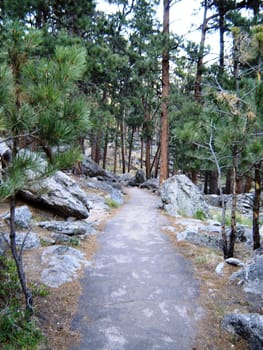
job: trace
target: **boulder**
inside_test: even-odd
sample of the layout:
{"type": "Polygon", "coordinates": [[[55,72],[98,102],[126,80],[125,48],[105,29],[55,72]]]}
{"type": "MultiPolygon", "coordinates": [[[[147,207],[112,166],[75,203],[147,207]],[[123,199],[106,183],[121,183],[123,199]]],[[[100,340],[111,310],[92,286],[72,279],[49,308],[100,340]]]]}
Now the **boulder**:
{"type": "Polygon", "coordinates": [[[163,204],[164,209],[172,216],[186,216],[193,217],[199,210],[206,217],[210,216],[208,206],[205,200],[204,196],[196,185],[192,183],[188,177],[184,175],[176,175],[166,180],[162,185],[160,191],[161,197],[163,204]]]}
{"type": "Polygon", "coordinates": [[[10,148],[7,143],[8,142],[2,141],[4,140],[0,138],[0,184],[2,181],[2,173],[3,169],[5,169],[8,165],[12,159],[12,152],[10,148]]]}
{"type": "Polygon", "coordinates": [[[149,179],[144,182],[140,185],[139,186],[140,188],[144,188],[152,191],[155,192],[159,190],[159,180],[155,178],[151,178],[153,179],[149,179]]]}
{"type": "Polygon", "coordinates": [[[119,183],[124,186],[128,186],[130,181],[133,179],[133,175],[129,173],[125,173],[125,174],[120,175],[119,179],[119,183]]]}
{"type": "Polygon", "coordinates": [[[243,267],[245,265],[243,261],[239,259],[235,258],[231,257],[233,258],[228,258],[224,261],[230,265],[241,267],[243,267]]]}
{"type": "Polygon", "coordinates": [[[256,313],[240,314],[229,314],[224,317],[220,325],[226,330],[232,333],[236,333],[237,334],[248,342],[250,349],[255,350],[259,350],[263,349],[263,315],[257,314],[256,313]]]}
{"type": "Polygon", "coordinates": [[[85,221],[76,221],[72,222],[62,221],[58,221],[52,220],[54,221],[47,221],[39,222],[38,225],[43,228],[48,229],[46,230],[53,231],[58,233],[62,233],[65,235],[71,236],[78,235],[91,235],[96,233],[94,229],[90,223],[86,223],[85,221]]]}
{"type": "Polygon", "coordinates": [[[106,170],[101,167],[89,157],[86,157],[78,166],[78,168],[73,169],[73,173],[77,175],[84,175],[90,177],[96,177],[103,181],[106,180],[114,182],[118,181],[118,177],[114,174],[106,170]]]}
{"type": "Polygon", "coordinates": [[[130,181],[128,183],[129,186],[139,186],[146,181],[146,178],[145,173],[142,169],[138,169],[134,177],[132,177],[130,181]]]}
{"type": "Polygon", "coordinates": [[[240,285],[241,284],[242,284],[245,292],[251,293],[260,297],[263,295],[263,255],[256,255],[254,259],[249,263],[247,264],[241,269],[234,273],[230,276],[230,280],[233,281],[238,280],[240,285]]]}
{"type": "Polygon", "coordinates": [[[83,253],[76,249],[67,246],[59,245],[56,245],[45,248],[41,257],[41,262],[45,267],[41,274],[41,281],[46,285],[54,288],[58,288],[61,285],[66,282],[72,281],[77,275],[77,271],[83,266],[87,266],[91,264],[85,257],[83,253]]]}
{"type": "MultiPolygon", "coordinates": [[[[40,239],[36,233],[32,232],[27,233],[25,232],[21,232],[17,231],[16,234],[16,245],[21,248],[23,245],[23,249],[27,250],[39,248],[41,246],[40,239]]],[[[4,235],[7,242],[10,244],[10,242],[9,233],[5,233],[4,235]]]]}
{"type": "Polygon", "coordinates": [[[97,181],[95,182],[88,182],[87,185],[89,188],[93,188],[98,190],[102,190],[104,192],[108,193],[110,198],[111,199],[120,205],[123,204],[123,195],[121,189],[121,185],[119,184],[104,182],[97,181]]]}
{"type": "MultiPolygon", "coordinates": [[[[29,208],[25,205],[24,206],[18,207],[16,207],[15,212],[15,224],[17,228],[24,228],[26,229],[30,227],[31,220],[32,218],[32,214],[29,208]]],[[[4,221],[5,220],[10,221],[10,213],[8,213],[3,216],[4,221]]]]}
{"type": "Polygon", "coordinates": [[[27,188],[25,188],[20,192],[22,197],[29,201],[52,211],[56,214],[62,217],[74,217],[78,219],[83,219],[88,218],[90,206],[86,193],[80,188],[78,184],[67,175],[60,171],[57,171],[53,176],[43,180],[42,182],[38,182],[31,185],[27,188]]]}
{"type": "Polygon", "coordinates": [[[194,231],[184,231],[177,234],[177,240],[180,241],[188,241],[192,243],[200,246],[209,247],[209,248],[221,250],[222,248],[222,239],[216,236],[203,233],[199,233],[194,231]]]}

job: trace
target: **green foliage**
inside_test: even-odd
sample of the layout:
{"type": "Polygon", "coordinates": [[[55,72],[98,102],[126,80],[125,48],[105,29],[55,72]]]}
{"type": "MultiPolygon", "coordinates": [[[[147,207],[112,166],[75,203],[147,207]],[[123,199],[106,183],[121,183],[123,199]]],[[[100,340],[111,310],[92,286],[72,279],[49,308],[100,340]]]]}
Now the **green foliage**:
{"type": "Polygon", "coordinates": [[[119,205],[115,200],[111,200],[113,199],[107,197],[105,200],[105,204],[109,206],[111,208],[115,208],[115,209],[119,207],[119,205]]]}
{"type": "Polygon", "coordinates": [[[0,293],[0,339],[1,349],[6,350],[18,350],[22,349],[27,350],[32,350],[37,348],[37,346],[43,338],[41,332],[36,325],[34,321],[28,321],[27,315],[25,313],[21,308],[21,299],[20,286],[14,261],[5,257],[0,257],[0,282],[1,286],[0,293]]]}
{"type": "Polygon", "coordinates": [[[206,218],[206,217],[205,213],[201,210],[200,209],[196,211],[194,217],[196,219],[201,220],[205,220],[206,218]]]}
{"type": "Polygon", "coordinates": [[[0,312],[0,341],[3,350],[32,350],[36,349],[43,337],[40,330],[37,327],[34,321],[28,321],[26,317],[24,312],[15,308],[10,308],[8,307],[0,312]]]}

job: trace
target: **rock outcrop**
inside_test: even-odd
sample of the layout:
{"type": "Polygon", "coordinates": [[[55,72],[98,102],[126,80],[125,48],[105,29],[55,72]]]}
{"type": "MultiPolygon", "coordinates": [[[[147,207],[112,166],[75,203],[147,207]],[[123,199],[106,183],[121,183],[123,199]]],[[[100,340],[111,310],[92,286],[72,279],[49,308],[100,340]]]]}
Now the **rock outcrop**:
{"type": "Polygon", "coordinates": [[[52,176],[40,182],[35,183],[26,188],[21,191],[21,196],[29,201],[52,211],[53,213],[65,218],[70,217],[74,217],[78,219],[83,219],[88,218],[90,206],[86,193],[80,188],[78,184],[67,175],[60,171],[58,171],[52,176]]]}
{"type": "Polygon", "coordinates": [[[78,271],[82,266],[86,266],[90,265],[90,261],[86,260],[84,254],[78,250],[73,248],[61,245],[54,245],[44,249],[41,259],[41,263],[45,266],[41,274],[41,281],[48,286],[56,288],[66,282],[73,280],[76,276],[78,271]]]}
{"type": "Polygon", "coordinates": [[[162,185],[160,191],[161,197],[163,204],[164,209],[172,216],[187,216],[191,217],[195,216],[199,210],[205,217],[209,217],[209,209],[204,196],[196,185],[192,183],[188,177],[184,175],[176,175],[166,180],[162,185]]]}
{"type": "Polygon", "coordinates": [[[255,314],[240,314],[236,314],[229,314],[224,317],[221,324],[223,328],[232,333],[236,333],[247,341],[251,350],[259,350],[263,349],[263,315],[255,314]]]}

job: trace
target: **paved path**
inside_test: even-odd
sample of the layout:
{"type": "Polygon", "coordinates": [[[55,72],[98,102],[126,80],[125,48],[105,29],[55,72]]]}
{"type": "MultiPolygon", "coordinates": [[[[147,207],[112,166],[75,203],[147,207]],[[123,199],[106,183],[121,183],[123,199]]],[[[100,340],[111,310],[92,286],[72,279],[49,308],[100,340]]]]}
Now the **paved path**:
{"type": "Polygon", "coordinates": [[[136,188],[128,189],[130,199],[118,212],[116,216],[108,221],[104,231],[99,237],[100,248],[94,258],[93,267],[88,269],[82,282],[83,294],[80,300],[78,313],[73,323],[73,328],[82,334],[81,343],[74,346],[70,350],[179,350],[189,350],[193,348],[194,328],[200,314],[196,298],[198,294],[198,284],[192,275],[190,263],[177,253],[170,242],[168,237],[160,231],[162,226],[168,224],[167,218],[161,214],[158,208],[159,199],[150,193],[136,188]]]}

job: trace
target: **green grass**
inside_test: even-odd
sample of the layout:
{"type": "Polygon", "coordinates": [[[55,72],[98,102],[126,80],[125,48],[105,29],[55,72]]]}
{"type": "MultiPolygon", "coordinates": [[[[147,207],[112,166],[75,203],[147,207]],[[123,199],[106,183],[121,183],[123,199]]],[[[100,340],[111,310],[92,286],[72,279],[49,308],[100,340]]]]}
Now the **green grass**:
{"type": "Polygon", "coordinates": [[[205,214],[202,210],[198,209],[195,213],[194,218],[200,220],[204,220],[206,219],[206,215],[205,214]]]}
{"type": "Polygon", "coordinates": [[[118,208],[119,206],[119,204],[115,201],[110,198],[106,198],[105,200],[105,204],[107,205],[111,208],[118,208]]]}
{"type": "MultiPolygon", "coordinates": [[[[236,213],[236,222],[241,225],[246,225],[244,226],[252,227],[252,218],[249,218],[245,216],[240,214],[241,213],[236,213]]],[[[226,215],[226,226],[230,226],[231,224],[231,214],[230,210],[227,210],[226,215]]],[[[220,213],[217,213],[213,218],[217,221],[221,222],[222,218],[222,217],[220,213]]]]}

